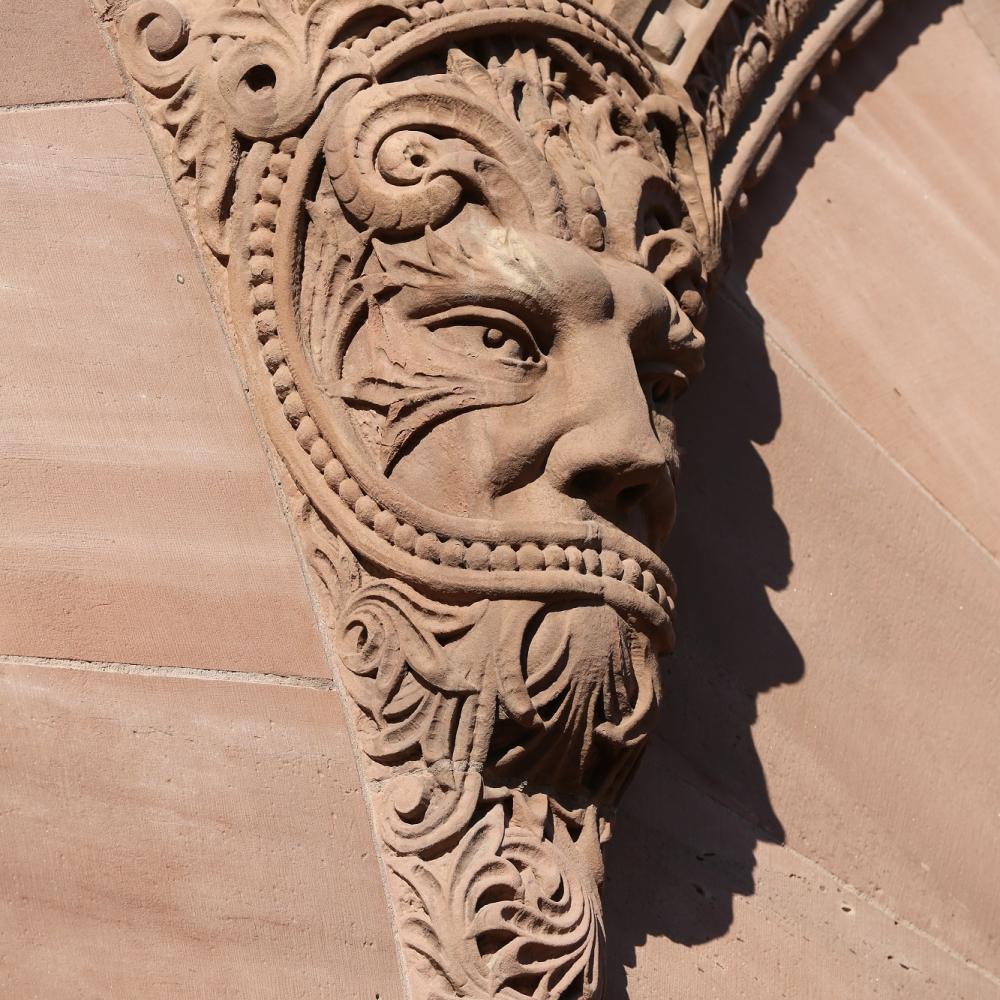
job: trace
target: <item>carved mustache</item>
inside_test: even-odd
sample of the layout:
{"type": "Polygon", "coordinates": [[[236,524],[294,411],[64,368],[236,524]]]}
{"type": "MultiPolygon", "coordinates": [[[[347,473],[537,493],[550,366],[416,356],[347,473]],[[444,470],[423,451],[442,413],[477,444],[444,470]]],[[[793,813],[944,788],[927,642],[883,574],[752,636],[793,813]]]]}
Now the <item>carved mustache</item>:
{"type": "Polygon", "coordinates": [[[325,461],[322,473],[351,519],[338,518],[338,527],[363,553],[366,549],[381,563],[392,562],[401,568],[403,577],[434,590],[449,589],[450,583],[477,596],[551,596],[558,593],[601,596],[629,621],[658,634],[665,648],[672,647],[675,585],[670,569],[655,553],[633,537],[609,525],[592,521],[555,525],[518,525],[517,536],[504,540],[480,540],[443,535],[432,531],[423,531],[367,494],[334,456],[325,461]],[[394,558],[386,559],[387,548],[394,558]]]}

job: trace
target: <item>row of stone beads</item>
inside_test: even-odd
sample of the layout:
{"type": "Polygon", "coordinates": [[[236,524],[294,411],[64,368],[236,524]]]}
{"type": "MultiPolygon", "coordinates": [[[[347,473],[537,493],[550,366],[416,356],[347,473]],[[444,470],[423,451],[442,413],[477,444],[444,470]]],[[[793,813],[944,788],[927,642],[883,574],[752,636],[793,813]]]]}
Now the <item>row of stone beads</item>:
{"type": "Polygon", "coordinates": [[[263,360],[272,378],[272,384],[289,422],[296,431],[299,442],[306,448],[319,436],[314,423],[307,415],[305,406],[295,388],[277,332],[277,320],[275,312],[273,250],[279,205],[298,140],[295,136],[283,139],[270,161],[260,183],[253,211],[249,241],[251,256],[249,262],[252,308],[256,333],[261,346],[263,360]]]}
{"type": "MultiPolygon", "coordinates": [[[[298,443],[308,453],[314,465],[333,487],[347,480],[346,474],[308,412],[305,404],[297,391],[278,336],[273,291],[273,247],[278,207],[298,141],[294,136],[282,141],[276,153],[272,155],[259,188],[250,234],[250,267],[253,307],[257,335],[261,345],[264,363],[271,374],[273,386],[286,418],[295,431],[298,443]]],[[[353,508],[356,501],[362,499],[362,491],[351,481],[353,486],[344,486],[348,504],[353,508]]]]}
{"type": "Polygon", "coordinates": [[[420,532],[412,525],[402,521],[364,492],[355,479],[350,476],[304,410],[290,415],[287,403],[290,398],[301,406],[297,393],[289,393],[285,400],[286,415],[297,428],[297,437],[330,488],[334,491],[360,522],[396,548],[429,562],[450,567],[492,571],[561,571],[612,578],[623,582],[655,599],[663,606],[673,606],[666,590],[649,570],[643,570],[636,560],[622,557],[613,551],[551,544],[543,548],[533,543],[491,545],[481,541],[467,543],[460,539],[442,536],[432,532],[420,532]]]}
{"type": "Polygon", "coordinates": [[[297,142],[297,138],[289,138],[282,141],[278,149],[271,157],[258,189],[257,196],[253,209],[248,243],[251,254],[249,264],[251,291],[251,303],[256,334],[262,346],[265,363],[273,376],[284,360],[278,339],[274,297],[273,248],[279,203],[297,142]]]}
{"type": "Polygon", "coordinates": [[[654,598],[662,605],[673,605],[665,589],[648,570],[643,570],[636,560],[624,558],[612,551],[551,544],[543,548],[533,543],[491,545],[481,541],[468,543],[456,538],[444,537],[432,532],[421,532],[381,506],[351,477],[304,411],[289,418],[296,424],[298,439],[327,483],[362,524],[399,549],[426,561],[450,567],[492,571],[527,571],[540,570],[575,572],[620,580],[654,598]]]}
{"type": "Polygon", "coordinates": [[[365,493],[334,455],[325,441],[316,433],[316,439],[309,446],[310,456],[329,486],[354,513],[358,520],[392,545],[423,560],[450,567],[492,571],[562,571],[608,577],[622,581],[654,598],[662,605],[673,605],[665,589],[648,570],[643,570],[636,560],[621,557],[613,551],[569,546],[549,545],[543,548],[531,542],[515,546],[504,544],[493,546],[481,541],[468,543],[456,538],[443,538],[434,532],[420,532],[413,526],[400,520],[365,493]]]}
{"type": "Polygon", "coordinates": [[[332,450],[324,440],[295,387],[277,331],[273,282],[273,249],[278,209],[298,139],[290,137],[283,140],[271,158],[260,184],[253,212],[249,242],[251,254],[249,265],[255,327],[265,365],[271,375],[273,388],[281,404],[286,418],[295,431],[298,444],[308,452],[315,466],[321,471],[334,460],[332,450]]]}

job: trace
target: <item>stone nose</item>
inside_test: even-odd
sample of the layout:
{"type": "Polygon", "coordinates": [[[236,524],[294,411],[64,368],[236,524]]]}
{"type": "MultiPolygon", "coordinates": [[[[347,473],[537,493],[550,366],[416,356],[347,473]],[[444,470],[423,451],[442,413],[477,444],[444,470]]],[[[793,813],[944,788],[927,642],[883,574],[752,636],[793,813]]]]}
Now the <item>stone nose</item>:
{"type": "Polygon", "coordinates": [[[602,383],[603,389],[580,402],[579,423],[560,438],[550,453],[548,467],[558,489],[566,495],[582,501],[594,512],[613,521],[627,514],[663,482],[667,463],[666,453],[653,428],[648,403],[630,358],[627,369],[618,379],[594,379],[591,371],[588,380],[602,383]]]}

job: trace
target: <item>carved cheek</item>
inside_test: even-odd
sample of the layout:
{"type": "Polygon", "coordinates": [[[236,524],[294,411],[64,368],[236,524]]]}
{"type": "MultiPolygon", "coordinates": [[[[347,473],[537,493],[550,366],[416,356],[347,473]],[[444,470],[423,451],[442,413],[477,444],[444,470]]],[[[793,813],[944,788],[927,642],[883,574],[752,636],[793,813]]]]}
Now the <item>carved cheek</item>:
{"type": "Polygon", "coordinates": [[[551,369],[540,378],[531,398],[517,405],[487,409],[479,412],[480,439],[474,446],[488,452],[490,464],[489,479],[493,496],[509,493],[538,479],[543,473],[548,454],[565,429],[565,405],[561,405],[555,390],[557,381],[551,369]]]}
{"type": "Polygon", "coordinates": [[[504,454],[496,466],[494,474],[498,493],[510,492],[518,487],[537,480],[543,475],[546,458],[550,450],[554,435],[537,434],[532,436],[531,440],[519,446],[518,451],[511,451],[504,454]]]}

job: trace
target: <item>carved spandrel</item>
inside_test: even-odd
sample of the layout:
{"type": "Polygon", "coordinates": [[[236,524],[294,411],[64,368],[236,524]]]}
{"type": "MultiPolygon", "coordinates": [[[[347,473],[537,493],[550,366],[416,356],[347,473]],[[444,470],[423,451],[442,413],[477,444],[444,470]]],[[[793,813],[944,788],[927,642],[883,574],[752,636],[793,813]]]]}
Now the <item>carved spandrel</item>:
{"type": "Polygon", "coordinates": [[[700,121],[682,91],[669,90],[630,39],[583,2],[429,2],[138,0],[117,22],[122,56],[168,142],[175,187],[207,249],[225,270],[228,307],[268,435],[295,485],[298,530],[315,571],[366,771],[415,998],[594,998],[603,996],[602,849],[622,790],[640,757],[661,697],[657,657],[673,645],[674,583],[657,551],[672,526],[677,467],[672,404],[700,369],[705,285],[718,256],[719,218],[700,121]]]}

